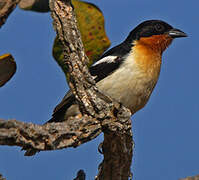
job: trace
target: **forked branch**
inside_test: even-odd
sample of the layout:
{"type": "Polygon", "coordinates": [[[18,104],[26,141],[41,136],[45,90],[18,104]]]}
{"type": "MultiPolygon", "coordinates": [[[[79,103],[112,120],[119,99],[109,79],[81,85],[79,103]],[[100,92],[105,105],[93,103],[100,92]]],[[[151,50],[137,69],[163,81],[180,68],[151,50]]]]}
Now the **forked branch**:
{"type": "MultiPolygon", "coordinates": [[[[0,145],[14,145],[23,147],[25,150],[29,149],[42,151],[60,149],[68,147],[75,147],[96,137],[102,132],[104,132],[104,141],[102,144],[102,152],[104,156],[104,160],[99,167],[99,172],[95,179],[100,180],[127,180],[130,175],[130,169],[132,158],[133,146],[130,115],[131,116],[130,111],[117,102],[113,102],[110,98],[100,93],[96,87],[93,79],[88,70],[87,65],[88,59],[85,54],[79,31],[77,27],[76,19],[72,5],[70,0],[51,0],[50,3],[51,14],[53,19],[53,24],[59,38],[63,45],[64,51],[64,56],[63,63],[67,68],[69,76],[69,85],[79,104],[83,116],[71,117],[66,122],[58,123],[51,123],[43,125],[37,125],[25,123],[14,120],[4,121],[6,120],[0,120],[0,145]]],[[[25,155],[31,155],[28,150],[25,155]]]]}

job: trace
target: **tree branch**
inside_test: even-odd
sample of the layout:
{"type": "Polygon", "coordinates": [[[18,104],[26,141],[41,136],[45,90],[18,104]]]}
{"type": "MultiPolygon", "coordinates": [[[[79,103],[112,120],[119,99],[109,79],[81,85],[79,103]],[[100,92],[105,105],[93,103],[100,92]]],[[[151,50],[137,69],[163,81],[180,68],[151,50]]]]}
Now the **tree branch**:
{"type": "Polygon", "coordinates": [[[178,179],[181,180],[199,180],[199,175],[195,175],[197,176],[192,176],[191,178],[191,176],[186,178],[178,179]]]}
{"type": "Polygon", "coordinates": [[[10,14],[15,8],[16,6],[20,1],[21,0],[1,0],[0,5],[0,29],[2,25],[3,25],[10,14]]]}
{"type": "Polygon", "coordinates": [[[70,0],[55,0],[57,1],[50,0],[50,7],[54,21],[54,27],[63,45],[65,54],[64,59],[70,73],[70,77],[69,84],[79,103],[82,108],[82,112],[100,119],[102,123],[102,127],[104,134],[103,150],[104,156],[104,160],[101,165],[99,173],[96,179],[99,180],[108,180],[112,179],[117,180],[127,180],[130,175],[130,168],[132,156],[132,152],[133,146],[132,137],[130,116],[130,112],[123,107],[119,108],[114,108],[112,101],[106,102],[99,95],[98,91],[94,85],[93,79],[88,72],[86,64],[88,60],[84,52],[83,46],[81,40],[79,31],[77,27],[76,22],[75,16],[72,5],[70,0]],[[111,123],[112,119],[117,119],[118,123],[111,123]]]}
{"type": "MultiPolygon", "coordinates": [[[[69,85],[77,100],[83,116],[71,117],[66,122],[58,123],[51,123],[43,125],[44,126],[25,123],[14,120],[4,121],[6,120],[0,120],[0,145],[14,145],[23,147],[23,149],[42,150],[51,150],[60,149],[68,147],[75,147],[94,138],[103,131],[104,133],[104,141],[102,144],[102,151],[104,155],[104,159],[99,168],[99,172],[96,178],[98,180],[127,180],[130,175],[130,168],[132,157],[133,144],[131,128],[130,111],[117,102],[114,102],[108,97],[99,92],[95,85],[95,83],[86,66],[88,59],[85,54],[79,31],[77,27],[76,20],[72,5],[70,0],[51,0],[50,5],[51,13],[54,21],[53,24],[59,38],[63,45],[64,55],[63,64],[66,66],[69,73],[69,85]]],[[[27,150],[26,155],[32,155],[27,150]]]]}
{"type": "MultiPolygon", "coordinates": [[[[7,121],[0,119],[0,144],[2,145],[19,146],[26,150],[27,149],[33,149],[41,151],[47,150],[51,150],[60,149],[68,147],[76,147],[85,142],[89,141],[99,135],[101,131],[101,127],[100,126],[99,121],[95,120],[95,119],[85,116],[81,118],[69,118],[67,122],[59,123],[49,123],[42,126],[41,125],[37,125],[30,123],[26,123],[14,120],[9,120],[7,121]]],[[[25,155],[31,155],[30,153],[25,155]]]]}
{"type": "Polygon", "coordinates": [[[95,117],[99,114],[101,115],[105,110],[109,112],[109,107],[110,105],[100,98],[98,98],[99,94],[98,90],[95,86],[95,82],[89,73],[86,65],[89,61],[84,51],[83,44],[81,40],[80,33],[77,27],[77,23],[71,2],[66,0],[63,1],[59,0],[55,1],[51,0],[50,3],[51,14],[53,18],[54,22],[53,21],[54,26],[59,38],[63,45],[64,51],[64,57],[63,62],[66,66],[67,72],[69,72],[69,85],[73,93],[76,97],[83,112],[95,117]]]}

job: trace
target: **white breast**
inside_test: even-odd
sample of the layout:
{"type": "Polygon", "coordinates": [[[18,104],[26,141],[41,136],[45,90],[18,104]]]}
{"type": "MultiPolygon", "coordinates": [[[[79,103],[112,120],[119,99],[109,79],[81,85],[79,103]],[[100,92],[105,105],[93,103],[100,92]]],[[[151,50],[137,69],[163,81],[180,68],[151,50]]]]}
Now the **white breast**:
{"type": "Polygon", "coordinates": [[[143,107],[147,102],[157,81],[157,77],[153,78],[153,76],[149,76],[143,71],[140,68],[136,63],[136,62],[132,53],[130,53],[130,54],[125,61],[120,67],[120,68],[110,75],[99,82],[97,84],[98,88],[104,93],[121,103],[128,108],[134,113],[143,107]]]}

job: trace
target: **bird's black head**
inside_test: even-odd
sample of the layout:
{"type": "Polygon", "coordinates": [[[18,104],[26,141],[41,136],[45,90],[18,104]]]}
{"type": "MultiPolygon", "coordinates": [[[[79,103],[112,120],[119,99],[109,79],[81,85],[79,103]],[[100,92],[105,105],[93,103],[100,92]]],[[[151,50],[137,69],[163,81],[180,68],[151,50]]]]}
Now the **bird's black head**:
{"type": "Polygon", "coordinates": [[[178,29],[174,29],[172,26],[165,22],[160,20],[147,20],[149,21],[145,21],[140,24],[133,30],[130,33],[126,40],[126,41],[131,42],[135,40],[138,40],[143,37],[150,37],[154,35],[168,35],[172,38],[184,37],[188,36],[185,33],[178,29]]]}

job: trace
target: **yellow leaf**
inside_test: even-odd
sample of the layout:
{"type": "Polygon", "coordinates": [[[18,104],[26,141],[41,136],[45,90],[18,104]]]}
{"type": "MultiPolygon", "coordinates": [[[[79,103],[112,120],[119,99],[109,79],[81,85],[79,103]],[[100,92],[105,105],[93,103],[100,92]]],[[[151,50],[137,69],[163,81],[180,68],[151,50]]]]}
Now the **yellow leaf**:
{"type": "Polygon", "coordinates": [[[16,70],[16,64],[14,60],[14,59],[11,54],[5,54],[1,56],[0,57],[0,87],[4,85],[7,81],[9,81],[14,74],[15,74],[16,70]]]}
{"type": "Polygon", "coordinates": [[[77,0],[72,0],[72,2],[74,6],[78,24],[79,29],[81,33],[82,40],[84,45],[85,51],[87,55],[91,61],[95,60],[101,55],[102,55],[105,50],[110,46],[110,42],[107,36],[106,35],[104,24],[104,17],[101,11],[98,7],[93,4],[84,2],[77,0]]]}
{"type": "MultiPolygon", "coordinates": [[[[83,2],[78,0],[72,0],[76,15],[79,29],[81,34],[82,39],[86,54],[88,57],[90,61],[89,65],[93,63],[96,59],[100,57],[103,53],[110,45],[110,41],[107,36],[105,31],[104,24],[104,17],[102,13],[98,7],[90,3],[83,2]]],[[[63,66],[62,62],[63,56],[63,49],[62,45],[56,36],[53,47],[53,56],[65,72],[68,71],[63,66]]]]}

